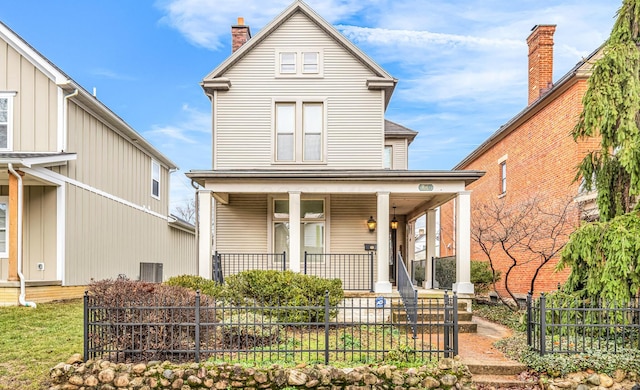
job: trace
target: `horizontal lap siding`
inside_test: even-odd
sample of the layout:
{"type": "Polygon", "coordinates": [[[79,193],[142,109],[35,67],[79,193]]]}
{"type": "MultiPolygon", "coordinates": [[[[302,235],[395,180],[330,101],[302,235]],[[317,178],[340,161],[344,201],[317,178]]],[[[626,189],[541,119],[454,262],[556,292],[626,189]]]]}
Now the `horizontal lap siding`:
{"type": "Polygon", "coordinates": [[[305,16],[299,13],[293,16],[234,65],[224,76],[231,80],[231,90],[217,93],[217,108],[214,117],[215,124],[214,157],[217,169],[265,168],[287,168],[291,166],[272,165],[272,137],[274,129],[272,123],[273,99],[299,97],[326,98],[328,116],[327,121],[327,164],[307,167],[342,169],[369,169],[381,167],[383,134],[383,101],[381,91],[369,91],[366,86],[366,80],[375,75],[305,16]],[[324,70],[322,78],[275,78],[277,49],[322,49],[324,70]]]}
{"type": "Polygon", "coordinates": [[[216,237],[216,250],[221,253],[267,253],[268,249],[267,236],[267,194],[230,194],[228,206],[216,203],[215,215],[216,237]]]}
{"type": "Polygon", "coordinates": [[[180,274],[195,273],[195,252],[184,252],[172,248],[175,241],[170,234],[172,230],[165,219],[141,211],[72,185],[67,185],[66,255],[66,285],[86,284],[92,279],[116,278],[121,273],[132,279],[138,279],[140,262],[164,263],[164,278],[180,274]]]}
{"type": "Polygon", "coordinates": [[[406,140],[402,139],[389,139],[385,141],[385,145],[389,145],[392,146],[392,169],[408,169],[408,157],[407,144],[406,140]]]}
{"type": "Polygon", "coordinates": [[[58,101],[57,94],[58,88],[55,83],[4,41],[0,41],[0,92],[12,91],[17,92],[14,99],[13,151],[52,152],[57,151],[57,139],[58,101]]]}
{"type": "MultiPolygon", "coordinates": [[[[366,222],[371,215],[376,219],[377,200],[375,195],[334,195],[331,196],[331,205],[330,218],[331,222],[330,231],[330,249],[327,253],[334,254],[358,254],[365,253],[364,248],[364,243],[371,243],[375,244],[377,241],[377,234],[369,232],[366,222]]],[[[358,280],[362,280],[362,275],[353,275],[353,279],[352,283],[358,280]]],[[[376,266],[375,255],[374,253],[374,276],[376,266]]],[[[345,279],[345,283],[350,282],[345,279]]]]}

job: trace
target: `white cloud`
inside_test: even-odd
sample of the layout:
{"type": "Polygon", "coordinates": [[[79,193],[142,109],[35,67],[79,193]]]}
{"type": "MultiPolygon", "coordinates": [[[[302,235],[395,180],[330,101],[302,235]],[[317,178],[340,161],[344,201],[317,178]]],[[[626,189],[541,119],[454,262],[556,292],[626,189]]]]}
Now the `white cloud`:
{"type": "Polygon", "coordinates": [[[92,74],[98,76],[109,79],[123,81],[132,81],[136,79],[131,76],[121,73],[116,72],[109,69],[103,68],[96,68],[91,71],[92,74]]]}

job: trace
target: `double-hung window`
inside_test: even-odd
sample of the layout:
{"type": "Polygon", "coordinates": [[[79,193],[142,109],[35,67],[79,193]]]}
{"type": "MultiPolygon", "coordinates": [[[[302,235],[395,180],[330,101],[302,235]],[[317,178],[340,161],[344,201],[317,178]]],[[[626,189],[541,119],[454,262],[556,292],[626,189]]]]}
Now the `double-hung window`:
{"type": "Polygon", "coordinates": [[[161,173],[160,164],[157,162],[152,160],[151,169],[151,196],[157,199],[161,198],[160,197],[160,179],[161,173]]]}
{"type": "Polygon", "coordinates": [[[9,93],[5,92],[0,92],[0,150],[8,151],[12,150],[13,121],[13,98],[15,95],[14,91],[9,93]]]}
{"type": "Polygon", "coordinates": [[[276,76],[291,77],[322,77],[322,73],[323,69],[322,64],[323,53],[322,50],[314,49],[306,50],[288,49],[276,50],[277,55],[276,70],[276,76]]]}
{"type": "Polygon", "coordinates": [[[324,149],[325,117],[324,102],[304,101],[299,100],[295,101],[275,102],[275,145],[274,149],[275,155],[275,162],[306,163],[320,163],[324,161],[324,149]]]}

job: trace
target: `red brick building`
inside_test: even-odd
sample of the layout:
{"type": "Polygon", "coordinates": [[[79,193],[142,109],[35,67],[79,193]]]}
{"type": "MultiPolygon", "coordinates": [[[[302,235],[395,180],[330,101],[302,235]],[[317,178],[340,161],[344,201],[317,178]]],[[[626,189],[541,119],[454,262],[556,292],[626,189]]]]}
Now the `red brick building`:
{"type": "MultiPolygon", "coordinates": [[[[579,183],[574,182],[577,166],[587,151],[598,147],[598,139],[575,143],[571,134],[582,110],[582,99],[587,87],[587,82],[593,62],[600,55],[598,50],[579,63],[556,82],[552,83],[553,63],[553,36],[556,25],[537,25],[527,40],[529,47],[529,69],[528,106],[503,125],[484,142],[460,162],[454,169],[486,171],[486,175],[466,188],[472,191],[471,200],[472,215],[483,204],[498,200],[508,205],[514,205],[530,199],[534,195],[541,199],[563,199],[579,196],[579,183]]],[[[440,256],[449,256],[455,249],[452,230],[453,201],[441,208],[440,256]]],[[[524,295],[529,289],[532,276],[540,262],[534,261],[513,269],[508,281],[511,292],[524,295]]],[[[561,273],[553,272],[558,260],[554,259],[544,266],[536,280],[534,292],[554,290],[568,275],[568,269],[561,273]]],[[[506,293],[504,273],[511,262],[506,256],[499,256],[494,259],[494,265],[504,275],[496,290],[502,294],[506,293]]],[[[471,240],[471,260],[488,260],[477,244],[471,240]]],[[[575,215],[576,225],[579,217],[577,211],[575,215]]]]}

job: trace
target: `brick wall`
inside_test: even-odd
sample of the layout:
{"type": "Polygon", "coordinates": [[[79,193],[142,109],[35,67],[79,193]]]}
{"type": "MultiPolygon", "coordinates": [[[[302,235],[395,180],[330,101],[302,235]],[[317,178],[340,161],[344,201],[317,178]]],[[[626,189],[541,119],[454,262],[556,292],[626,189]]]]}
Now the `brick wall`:
{"type": "MultiPolygon", "coordinates": [[[[472,214],[481,204],[500,199],[510,205],[516,205],[535,195],[547,199],[560,199],[577,195],[579,183],[573,182],[577,166],[587,151],[598,144],[597,139],[584,142],[576,143],[570,134],[577,121],[582,110],[582,98],[586,90],[587,79],[581,78],[562,93],[545,96],[536,106],[539,110],[520,124],[515,124],[507,135],[460,169],[481,170],[486,172],[485,176],[467,187],[472,191],[471,200],[472,214]],[[506,156],[507,169],[507,190],[504,195],[500,195],[500,181],[501,177],[499,161],[506,156]]],[[[512,271],[508,281],[510,290],[514,293],[524,294],[529,290],[532,276],[540,262],[535,261],[517,267],[512,271]]],[[[558,283],[565,282],[570,270],[559,273],[553,272],[557,262],[557,258],[544,266],[537,278],[535,292],[556,290],[558,283]]],[[[453,201],[441,207],[441,256],[445,256],[446,246],[451,240],[453,228],[452,223],[453,201]]],[[[512,261],[505,256],[496,256],[493,266],[502,271],[503,276],[498,288],[499,293],[506,293],[504,274],[512,261]]],[[[477,243],[471,242],[471,260],[487,260],[477,243]]],[[[573,217],[577,225],[579,217],[577,213],[573,217]]]]}

